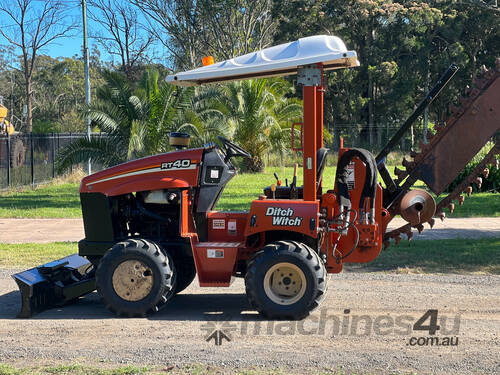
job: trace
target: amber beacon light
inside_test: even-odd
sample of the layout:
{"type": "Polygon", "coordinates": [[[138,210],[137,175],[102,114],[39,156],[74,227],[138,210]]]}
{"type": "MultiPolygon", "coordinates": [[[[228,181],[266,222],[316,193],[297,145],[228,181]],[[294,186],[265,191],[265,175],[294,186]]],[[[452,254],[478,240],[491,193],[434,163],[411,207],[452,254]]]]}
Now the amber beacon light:
{"type": "Polygon", "coordinates": [[[203,57],[202,60],[203,66],[206,66],[214,64],[214,60],[213,56],[205,56],[207,57],[203,57]]]}

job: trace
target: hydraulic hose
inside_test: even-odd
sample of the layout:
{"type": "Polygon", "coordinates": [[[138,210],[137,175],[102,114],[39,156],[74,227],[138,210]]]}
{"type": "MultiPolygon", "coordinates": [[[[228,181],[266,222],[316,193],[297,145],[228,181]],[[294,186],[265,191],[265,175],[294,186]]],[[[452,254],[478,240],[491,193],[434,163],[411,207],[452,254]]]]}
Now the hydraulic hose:
{"type": "Polygon", "coordinates": [[[377,168],[375,158],[368,150],[353,148],[345,152],[340,158],[338,164],[335,180],[337,187],[340,200],[339,201],[340,205],[350,209],[352,205],[349,194],[347,181],[348,173],[348,166],[354,157],[360,158],[366,165],[367,171],[359,205],[360,210],[363,210],[366,198],[370,198],[370,208],[374,210],[377,184],[377,168]]]}

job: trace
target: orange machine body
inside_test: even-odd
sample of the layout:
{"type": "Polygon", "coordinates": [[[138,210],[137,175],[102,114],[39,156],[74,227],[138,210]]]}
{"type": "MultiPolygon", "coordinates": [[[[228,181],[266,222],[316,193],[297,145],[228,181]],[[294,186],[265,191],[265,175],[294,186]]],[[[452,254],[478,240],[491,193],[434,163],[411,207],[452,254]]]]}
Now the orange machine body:
{"type": "MultiPolygon", "coordinates": [[[[94,174],[83,179],[80,189],[82,200],[90,208],[85,211],[92,213],[91,208],[99,206],[103,195],[108,200],[104,204],[112,208],[124,197],[129,200],[136,200],[151,191],[169,192],[178,196],[179,221],[177,225],[180,240],[176,246],[187,246],[192,254],[201,286],[229,286],[234,277],[245,273],[244,267],[250,257],[267,243],[283,240],[294,240],[303,242],[316,249],[323,258],[329,273],[341,272],[344,262],[369,262],[378,255],[382,247],[382,237],[390,218],[389,214],[382,206],[382,188],[378,185],[375,206],[375,221],[363,222],[359,218],[358,206],[366,176],[366,165],[355,157],[351,163],[352,181],[349,192],[353,208],[347,220],[351,223],[342,235],[338,231],[339,204],[337,190],[334,181],[324,181],[318,173],[318,151],[323,150],[323,79],[315,85],[303,85],[303,113],[301,145],[303,157],[303,187],[298,187],[300,194],[279,197],[264,195],[252,201],[248,211],[236,212],[218,212],[209,204],[205,210],[199,209],[203,204],[201,187],[210,183],[211,179],[226,168],[233,174],[237,171],[226,158],[223,167],[210,167],[211,161],[225,157],[217,147],[180,150],[128,162],[94,174]],[[331,189],[323,194],[323,185],[331,189]]],[[[96,247],[87,235],[87,241],[81,245],[81,255],[90,256],[96,247]]],[[[156,223],[160,227],[153,233],[172,233],[172,222],[156,223]]],[[[128,224],[119,230],[133,236],[135,229],[130,229],[128,224]]],[[[130,214],[130,210],[123,210],[110,216],[130,214]]],[[[313,66],[323,75],[321,63],[313,66]]],[[[343,148],[339,151],[339,157],[349,149],[343,148]]],[[[226,181],[213,201],[217,201],[226,181]]],[[[109,231],[118,232],[115,224],[109,231]]]]}

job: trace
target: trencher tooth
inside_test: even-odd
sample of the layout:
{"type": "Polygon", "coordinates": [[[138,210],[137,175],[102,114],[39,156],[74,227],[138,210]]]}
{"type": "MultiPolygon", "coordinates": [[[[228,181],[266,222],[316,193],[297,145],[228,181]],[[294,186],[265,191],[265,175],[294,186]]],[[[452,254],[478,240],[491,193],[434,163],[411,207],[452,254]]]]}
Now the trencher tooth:
{"type": "Polygon", "coordinates": [[[402,165],[408,170],[413,168],[415,164],[414,162],[409,161],[405,158],[403,158],[402,165]]]}
{"type": "Polygon", "coordinates": [[[400,241],[401,243],[401,238],[399,234],[394,237],[395,241],[395,244],[398,245],[399,245],[400,241]]]}
{"type": "Polygon", "coordinates": [[[396,167],[394,169],[394,173],[398,178],[402,178],[406,176],[407,175],[407,171],[399,169],[400,168],[396,167]]]}
{"type": "Polygon", "coordinates": [[[481,177],[477,177],[474,179],[474,183],[478,186],[478,189],[480,189],[482,185],[482,183],[483,181],[481,177]]]}
{"type": "Polygon", "coordinates": [[[459,201],[459,205],[463,205],[465,200],[465,197],[462,195],[460,195],[458,201],[459,201]]]}
{"type": "Polygon", "coordinates": [[[452,103],[448,105],[450,106],[448,107],[450,112],[454,114],[459,112],[459,108],[452,103]]]}
{"type": "Polygon", "coordinates": [[[486,167],[483,171],[482,173],[485,179],[486,177],[486,180],[489,176],[490,171],[488,167],[486,167]]]}
{"type": "Polygon", "coordinates": [[[435,223],[435,219],[432,218],[427,222],[432,230],[433,226],[434,228],[435,223]]]}

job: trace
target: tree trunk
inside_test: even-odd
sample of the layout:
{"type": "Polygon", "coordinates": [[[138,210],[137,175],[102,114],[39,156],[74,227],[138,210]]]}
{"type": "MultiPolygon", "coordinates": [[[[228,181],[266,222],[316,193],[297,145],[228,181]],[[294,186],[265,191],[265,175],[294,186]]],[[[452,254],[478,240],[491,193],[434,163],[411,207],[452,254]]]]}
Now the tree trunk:
{"type": "Polygon", "coordinates": [[[370,147],[373,148],[374,140],[374,134],[373,113],[373,79],[372,74],[369,70],[368,73],[368,93],[369,97],[368,106],[368,123],[369,137],[370,147]]]}
{"type": "MultiPolygon", "coordinates": [[[[427,106],[424,111],[423,130],[423,138],[422,140],[424,144],[427,144],[428,120],[428,115],[429,111],[427,106]]],[[[429,90],[430,73],[429,66],[429,59],[427,59],[426,75],[425,80],[425,86],[424,91],[426,94],[429,90]]]]}
{"type": "Polygon", "coordinates": [[[264,171],[264,164],[263,160],[259,157],[255,156],[251,158],[245,158],[243,163],[243,167],[245,172],[255,173],[259,173],[264,171]]]}
{"type": "Polygon", "coordinates": [[[32,130],[32,93],[31,86],[32,88],[31,77],[27,74],[25,74],[25,86],[26,104],[27,110],[26,121],[27,127],[26,132],[31,134],[32,130]]]}
{"type": "Polygon", "coordinates": [[[367,87],[368,95],[368,124],[369,138],[370,148],[373,149],[375,132],[374,125],[374,84],[373,75],[370,66],[371,62],[375,66],[376,62],[374,60],[372,48],[373,44],[375,40],[375,30],[372,23],[368,31],[367,40],[367,49],[366,47],[368,58],[368,72],[367,70],[368,78],[368,89],[367,87]]]}

